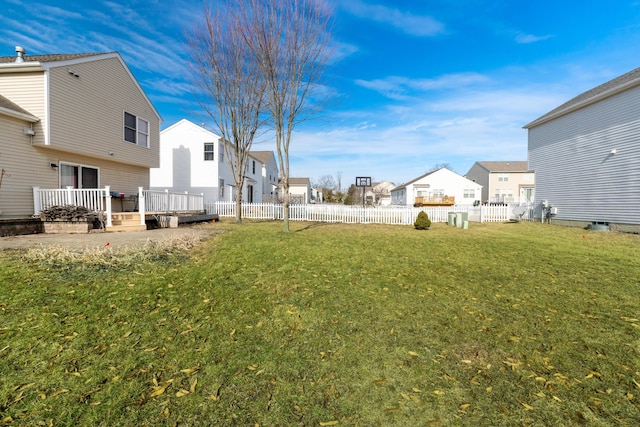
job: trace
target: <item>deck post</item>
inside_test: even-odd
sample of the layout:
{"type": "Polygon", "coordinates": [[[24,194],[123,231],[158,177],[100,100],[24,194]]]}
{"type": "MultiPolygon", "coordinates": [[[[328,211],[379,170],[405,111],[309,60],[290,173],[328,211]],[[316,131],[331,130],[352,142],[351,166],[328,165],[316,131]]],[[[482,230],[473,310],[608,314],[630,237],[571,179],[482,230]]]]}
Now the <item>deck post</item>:
{"type": "Polygon", "coordinates": [[[106,227],[112,227],[112,214],[111,199],[110,186],[105,186],[105,209],[106,223],[106,227]]]}
{"type": "Polygon", "coordinates": [[[140,225],[146,225],[146,208],[145,203],[146,203],[143,190],[143,187],[138,187],[138,203],[140,218],[140,225]]]}
{"type": "Polygon", "coordinates": [[[42,207],[40,197],[40,188],[37,186],[33,186],[33,195],[34,211],[34,215],[39,215],[42,209],[42,207]]]}

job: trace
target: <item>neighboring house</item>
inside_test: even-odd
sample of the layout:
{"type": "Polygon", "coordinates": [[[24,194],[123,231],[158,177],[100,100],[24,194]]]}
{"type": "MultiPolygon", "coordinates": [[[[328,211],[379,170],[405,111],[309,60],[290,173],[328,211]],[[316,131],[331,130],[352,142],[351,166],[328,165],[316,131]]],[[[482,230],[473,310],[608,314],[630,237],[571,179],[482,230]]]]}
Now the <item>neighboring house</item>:
{"type": "Polygon", "coordinates": [[[405,184],[398,186],[391,190],[391,203],[394,205],[408,205],[441,206],[462,205],[471,205],[478,200],[481,194],[482,186],[460,175],[445,168],[441,168],[419,177],[405,184]]]}
{"type": "MultiPolygon", "coordinates": [[[[289,191],[290,203],[295,204],[305,204],[310,203],[312,194],[310,182],[309,178],[289,178],[289,191]]],[[[280,190],[280,194],[282,194],[282,187],[280,190]]]]}
{"type": "Polygon", "coordinates": [[[34,214],[34,187],[53,189],[70,187],[77,188],[101,188],[109,185],[112,191],[129,195],[138,193],[138,187],[149,188],[149,168],[159,166],[159,131],[161,118],[118,53],[61,54],[51,55],[25,55],[24,49],[17,47],[16,56],[0,57],[0,208],[3,217],[27,217],[34,214]]]}
{"type": "Polygon", "coordinates": [[[371,187],[367,187],[365,194],[365,199],[367,204],[376,205],[391,205],[391,190],[397,186],[393,183],[388,181],[383,181],[381,182],[374,182],[371,187]]]}
{"type": "Polygon", "coordinates": [[[640,231],[640,131],[640,67],[632,71],[581,94],[524,126],[528,131],[528,154],[529,166],[535,173],[537,216],[542,217],[544,211],[541,207],[543,200],[555,208],[554,222],[570,225],[584,226],[596,222],[607,222],[617,229],[633,231],[640,231]]]}
{"type": "MultiPolygon", "coordinates": [[[[236,192],[233,176],[224,148],[223,141],[219,136],[203,127],[183,119],[163,130],[160,134],[160,167],[151,170],[151,189],[158,190],[167,190],[173,192],[203,193],[205,202],[226,201],[234,201],[236,192]]],[[[250,203],[258,203],[262,201],[263,187],[263,163],[255,157],[250,155],[247,160],[244,187],[242,191],[242,201],[250,203]]]]}
{"type": "Polygon", "coordinates": [[[534,172],[529,170],[527,161],[481,161],[474,164],[464,177],[482,185],[482,194],[480,198],[482,203],[529,203],[533,202],[535,183],[535,176],[534,172]]]}
{"type": "Polygon", "coordinates": [[[277,201],[277,197],[279,173],[278,165],[273,151],[251,151],[249,154],[259,160],[262,164],[262,201],[265,202],[270,201],[274,202],[277,201]]]}

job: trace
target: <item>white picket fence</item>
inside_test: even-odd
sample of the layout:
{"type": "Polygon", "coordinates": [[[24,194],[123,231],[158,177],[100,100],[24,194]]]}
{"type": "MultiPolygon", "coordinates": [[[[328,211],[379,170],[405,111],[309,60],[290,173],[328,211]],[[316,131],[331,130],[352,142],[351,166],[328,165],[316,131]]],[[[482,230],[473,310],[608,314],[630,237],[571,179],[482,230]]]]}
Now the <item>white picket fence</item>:
{"type": "MultiPolygon", "coordinates": [[[[413,224],[420,211],[425,211],[432,222],[448,222],[450,212],[467,213],[469,222],[503,222],[516,219],[526,221],[533,221],[533,208],[529,207],[522,217],[514,215],[513,210],[516,205],[494,206],[480,206],[476,207],[468,206],[438,207],[406,207],[398,206],[368,207],[326,204],[305,204],[301,205],[291,205],[289,209],[289,220],[297,221],[334,222],[347,223],[409,225],[413,224]]],[[[283,205],[270,203],[256,204],[243,203],[241,206],[243,218],[252,219],[267,219],[278,220],[283,218],[283,205]]],[[[235,202],[210,202],[205,204],[205,209],[208,214],[216,214],[220,217],[236,217],[236,211],[235,202]]]]}

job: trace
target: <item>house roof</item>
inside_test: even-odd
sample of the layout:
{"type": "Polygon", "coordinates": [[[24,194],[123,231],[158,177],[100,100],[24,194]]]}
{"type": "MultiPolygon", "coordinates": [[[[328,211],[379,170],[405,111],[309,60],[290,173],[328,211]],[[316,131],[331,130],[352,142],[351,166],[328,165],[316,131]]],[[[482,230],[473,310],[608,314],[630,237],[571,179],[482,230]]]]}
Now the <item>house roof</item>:
{"type": "Polygon", "coordinates": [[[289,185],[308,185],[310,182],[309,178],[289,178],[288,181],[289,181],[289,185]]]}
{"type": "Polygon", "coordinates": [[[400,185],[390,190],[392,191],[396,191],[405,188],[409,185],[423,178],[436,172],[441,169],[438,169],[427,173],[412,180],[406,183],[400,185]]]}
{"type": "Polygon", "coordinates": [[[629,72],[582,93],[533,121],[524,126],[526,130],[548,121],[613,95],[640,84],[640,67],[629,72]]]}
{"type": "Polygon", "coordinates": [[[34,116],[26,110],[14,103],[8,99],[1,95],[0,96],[0,112],[11,116],[20,118],[33,123],[40,121],[38,118],[34,116]]]}
{"type": "Polygon", "coordinates": [[[499,173],[504,172],[529,172],[528,161],[480,161],[475,164],[477,164],[489,172],[499,173]]]}
{"type": "Polygon", "coordinates": [[[270,158],[274,156],[272,151],[250,151],[250,154],[254,157],[259,160],[264,164],[268,162],[270,158]]]}
{"type": "MultiPolygon", "coordinates": [[[[56,54],[34,55],[24,55],[24,62],[51,62],[71,60],[76,59],[83,58],[91,56],[102,55],[108,53],[116,53],[114,52],[105,52],[101,53],[87,53],[65,54],[56,54]]],[[[0,63],[15,63],[17,56],[13,55],[14,56],[4,56],[0,57],[0,63]]]]}

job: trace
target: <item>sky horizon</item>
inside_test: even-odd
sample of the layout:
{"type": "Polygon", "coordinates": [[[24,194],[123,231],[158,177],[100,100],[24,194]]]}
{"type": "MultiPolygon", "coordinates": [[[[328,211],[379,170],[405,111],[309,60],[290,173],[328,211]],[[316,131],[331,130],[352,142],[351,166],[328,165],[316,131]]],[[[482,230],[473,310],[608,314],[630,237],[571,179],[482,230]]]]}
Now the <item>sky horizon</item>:
{"type": "MultiPolygon", "coordinates": [[[[505,0],[458,0],[408,1],[374,0],[329,0],[335,5],[334,54],[327,72],[327,89],[336,95],[334,104],[316,119],[302,123],[294,133],[290,153],[290,177],[307,177],[316,183],[323,175],[340,176],[343,189],[354,183],[356,176],[370,176],[375,181],[390,181],[399,186],[424,174],[437,165],[446,164],[463,176],[476,161],[527,161],[527,132],[523,126],[579,94],[640,66],[637,53],[640,39],[640,1],[540,1],[527,4],[505,0]]],[[[25,47],[27,55],[118,51],[163,119],[161,130],[184,118],[216,132],[213,122],[204,115],[193,96],[187,69],[189,54],[184,39],[202,17],[203,2],[183,0],[128,1],[98,0],[91,2],[0,0],[0,56],[15,56],[15,46],[25,47]]],[[[276,150],[273,140],[267,137],[252,146],[255,151],[276,150]]]]}

